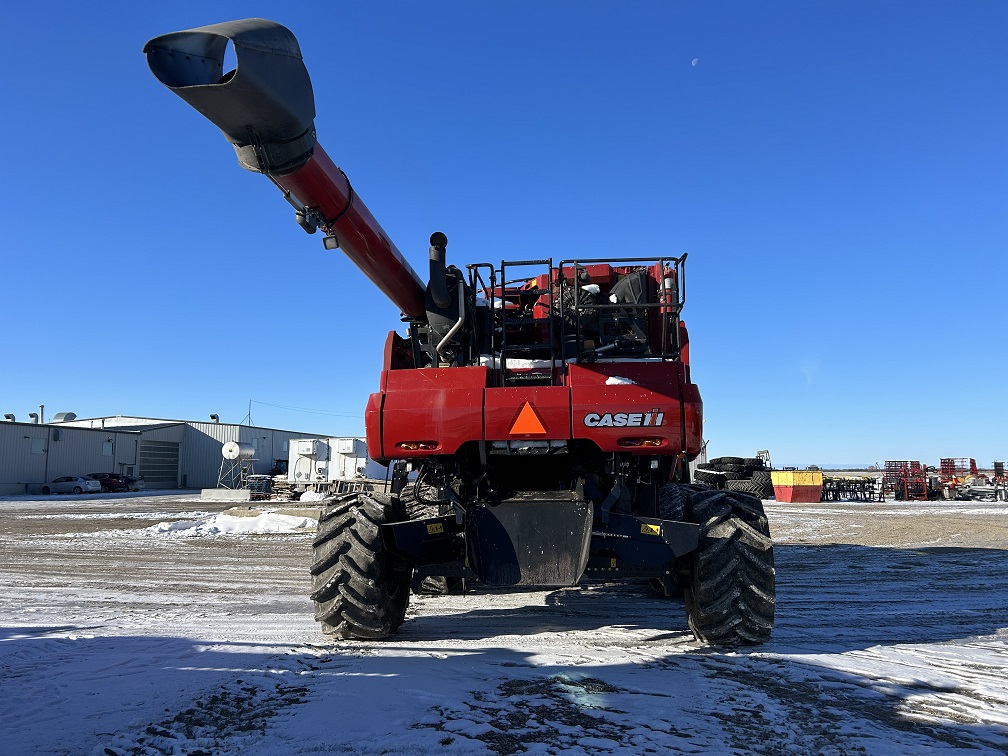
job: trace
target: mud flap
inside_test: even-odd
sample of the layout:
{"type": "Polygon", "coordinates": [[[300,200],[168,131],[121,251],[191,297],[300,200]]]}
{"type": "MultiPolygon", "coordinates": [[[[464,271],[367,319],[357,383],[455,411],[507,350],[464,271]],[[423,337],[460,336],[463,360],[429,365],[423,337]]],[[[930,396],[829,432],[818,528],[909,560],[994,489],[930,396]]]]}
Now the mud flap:
{"type": "Polygon", "coordinates": [[[524,586],[561,587],[575,585],[583,574],[588,558],[591,530],[591,505],[575,492],[524,492],[498,502],[478,504],[470,509],[465,528],[469,565],[480,581],[490,586],[524,586]]]}

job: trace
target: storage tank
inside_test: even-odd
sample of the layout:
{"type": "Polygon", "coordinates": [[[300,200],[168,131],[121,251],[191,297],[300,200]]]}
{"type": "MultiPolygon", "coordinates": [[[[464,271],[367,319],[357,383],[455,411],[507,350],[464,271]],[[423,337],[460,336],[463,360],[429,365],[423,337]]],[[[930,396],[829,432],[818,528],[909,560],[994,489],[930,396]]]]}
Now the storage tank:
{"type": "Polygon", "coordinates": [[[226,460],[246,460],[253,459],[256,451],[252,445],[244,442],[228,441],[223,444],[222,449],[222,457],[226,460]]]}

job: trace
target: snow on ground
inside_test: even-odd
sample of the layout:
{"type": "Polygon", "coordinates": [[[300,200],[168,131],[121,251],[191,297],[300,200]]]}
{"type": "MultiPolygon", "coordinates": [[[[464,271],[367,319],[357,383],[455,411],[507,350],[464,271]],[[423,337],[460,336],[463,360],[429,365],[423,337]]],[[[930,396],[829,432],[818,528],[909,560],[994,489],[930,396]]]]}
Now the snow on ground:
{"type": "Polygon", "coordinates": [[[944,503],[786,505],[768,501],[778,573],[777,626],[770,644],[736,651],[704,648],[689,634],[681,601],[657,599],[643,583],[587,584],[575,589],[509,592],[483,590],[462,596],[413,597],[406,623],[389,642],[332,642],[318,631],[307,596],[311,522],[287,515],[232,517],[189,495],[0,499],[0,752],[7,754],[470,753],[640,754],[645,753],[887,754],[1008,752],[1008,506],[944,503]]]}
{"type": "Polygon", "coordinates": [[[255,516],[238,516],[221,513],[201,519],[181,519],[158,523],[147,530],[156,535],[169,533],[191,537],[227,534],[232,535],[274,533],[288,533],[300,530],[310,530],[313,534],[317,523],[317,519],[266,512],[255,516]]]}

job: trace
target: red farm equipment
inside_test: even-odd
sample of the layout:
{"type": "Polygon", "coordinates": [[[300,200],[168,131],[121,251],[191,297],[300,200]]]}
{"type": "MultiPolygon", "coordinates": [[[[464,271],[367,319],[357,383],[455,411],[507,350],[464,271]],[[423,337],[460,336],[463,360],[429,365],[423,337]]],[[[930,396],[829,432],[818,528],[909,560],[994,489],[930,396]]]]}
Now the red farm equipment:
{"type": "Polygon", "coordinates": [[[968,482],[971,483],[978,478],[979,473],[975,459],[971,458],[941,458],[940,465],[940,480],[945,497],[949,499],[958,498],[959,488],[968,482]]]}
{"type": "Polygon", "coordinates": [[[895,500],[929,500],[929,490],[926,465],[918,461],[886,461],[883,476],[883,489],[893,492],[895,500]]]}
{"type": "Polygon", "coordinates": [[[947,482],[968,477],[977,477],[979,473],[975,459],[971,458],[942,458],[940,462],[940,475],[942,482],[947,482]]]}
{"type": "Polygon", "coordinates": [[[974,458],[942,458],[940,465],[940,483],[944,498],[958,500],[1000,500],[1004,486],[1004,463],[995,462],[992,479],[980,472],[974,458]]]}
{"type": "Polygon", "coordinates": [[[466,265],[465,270],[445,262],[447,237],[438,231],[429,238],[429,283],[418,277],[315,138],[313,92],[297,41],[288,29],[272,22],[252,18],[167,34],[150,40],[144,48],[150,69],[158,79],[222,130],[244,168],[266,174],[294,207],[297,223],[310,234],[322,228],[326,249],[340,248],[402,312],[406,332],[388,334],[378,389],[367,402],[365,422],[369,455],[393,470],[387,492],[340,494],[323,504],[311,567],[315,613],[324,630],[339,637],[382,638],[402,625],[412,590],[453,591],[469,580],[491,586],[571,586],[584,579],[647,579],[661,596],[685,595],[688,622],[698,640],[721,644],[755,644],[769,639],[774,619],[775,581],[772,545],[762,503],[753,496],[690,484],[689,463],[701,452],[702,402],[690,375],[688,334],[680,315],[685,300],[684,255],[620,259],[564,257],[466,265]],[[222,62],[231,41],[237,67],[225,73],[222,62]]]}

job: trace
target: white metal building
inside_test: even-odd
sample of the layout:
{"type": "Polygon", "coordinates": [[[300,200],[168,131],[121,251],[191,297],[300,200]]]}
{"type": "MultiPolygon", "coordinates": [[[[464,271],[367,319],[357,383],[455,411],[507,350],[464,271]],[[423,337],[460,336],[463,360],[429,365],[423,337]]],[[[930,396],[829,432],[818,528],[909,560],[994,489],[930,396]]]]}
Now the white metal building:
{"type": "Polygon", "coordinates": [[[316,434],[215,422],[204,422],[121,416],[79,419],[72,413],[61,413],[62,422],[45,423],[0,422],[0,494],[37,493],[42,484],[60,476],[101,472],[114,472],[143,478],[146,489],[212,488],[217,485],[221,464],[223,443],[233,441],[251,445],[255,451],[255,473],[269,473],[276,460],[287,460],[290,439],[323,437],[316,434]]]}

